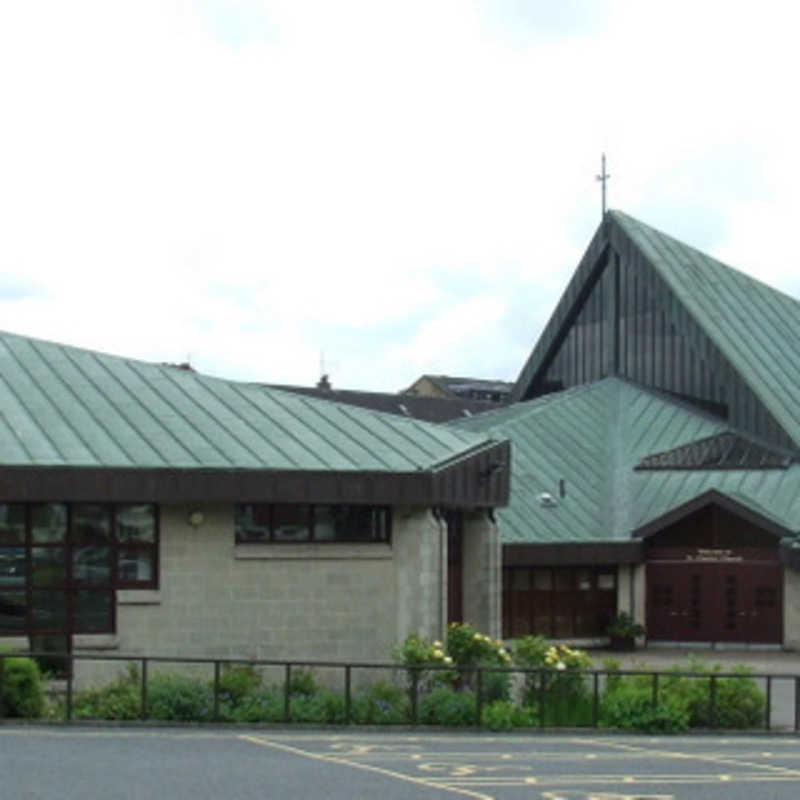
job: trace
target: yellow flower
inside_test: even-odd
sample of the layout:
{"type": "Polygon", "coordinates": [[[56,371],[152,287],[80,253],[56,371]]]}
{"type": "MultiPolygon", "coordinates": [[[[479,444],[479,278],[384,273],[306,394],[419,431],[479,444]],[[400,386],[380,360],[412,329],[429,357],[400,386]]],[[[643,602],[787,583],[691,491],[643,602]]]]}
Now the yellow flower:
{"type": "Polygon", "coordinates": [[[453,663],[453,659],[449,656],[445,656],[443,660],[444,664],[448,665],[452,665],[453,663]]]}

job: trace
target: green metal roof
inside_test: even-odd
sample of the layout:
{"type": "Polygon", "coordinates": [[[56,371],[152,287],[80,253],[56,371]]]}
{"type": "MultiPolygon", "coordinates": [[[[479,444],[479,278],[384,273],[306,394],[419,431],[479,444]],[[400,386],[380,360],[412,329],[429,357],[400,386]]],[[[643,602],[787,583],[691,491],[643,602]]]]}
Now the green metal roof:
{"type": "Polygon", "coordinates": [[[738,373],[796,444],[800,446],[800,360],[800,302],[733,268],[619,211],[609,211],[609,217],[627,234],[738,373]]]}
{"type": "Polygon", "coordinates": [[[248,384],[213,378],[170,366],[147,363],[0,332],[0,465],[7,467],[176,468],[185,469],[413,472],[439,469],[493,444],[484,434],[468,432],[248,384]]]}
{"type": "Polygon", "coordinates": [[[711,491],[720,492],[788,530],[800,530],[800,464],[781,469],[739,470],[634,470],[647,455],[664,452],[729,431],[724,422],[675,399],[614,377],[452,423],[450,427],[508,438],[513,442],[510,505],[497,511],[504,543],[566,543],[627,541],[639,529],[675,509],[711,491]],[[565,490],[561,497],[560,480],[565,490]]]}
{"type": "Polygon", "coordinates": [[[800,302],[615,209],[607,213],[520,374],[512,394],[512,401],[527,397],[533,382],[552,356],[582,303],[587,287],[591,285],[609,252],[624,253],[629,261],[631,252],[638,254],[666,286],[680,307],[679,316],[692,320],[721,358],[734,372],[743,386],[747,387],[793,445],[800,448],[800,380],[800,302]]]}

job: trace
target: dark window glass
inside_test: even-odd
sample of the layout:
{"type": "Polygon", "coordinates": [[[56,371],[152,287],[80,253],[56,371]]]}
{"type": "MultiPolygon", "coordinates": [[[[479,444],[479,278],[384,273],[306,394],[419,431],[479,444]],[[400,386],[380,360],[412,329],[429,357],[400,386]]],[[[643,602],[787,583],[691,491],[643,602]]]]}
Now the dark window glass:
{"type": "Polygon", "coordinates": [[[121,543],[140,543],[153,544],[156,539],[155,507],[149,504],[120,506],[116,511],[117,533],[117,540],[121,543]]]}
{"type": "Polygon", "coordinates": [[[310,540],[310,507],[305,505],[277,504],[273,506],[273,540],[277,542],[301,542],[310,540]]]}
{"type": "Polygon", "coordinates": [[[67,507],[63,504],[37,504],[30,507],[31,526],[32,540],[34,544],[56,544],[65,542],[67,531],[67,507]]]}
{"type": "Polygon", "coordinates": [[[388,541],[388,515],[386,509],[361,506],[318,506],[313,509],[315,514],[314,531],[314,539],[319,541],[382,542],[388,541]]]}
{"type": "Polygon", "coordinates": [[[32,624],[35,631],[65,631],[67,624],[67,596],[65,591],[42,591],[34,590],[31,595],[32,624]]]}
{"type": "Polygon", "coordinates": [[[74,610],[74,632],[79,633],[113,632],[113,606],[112,595],[110,591],[79,591],[75,593],[74,610]]]}
{"type": "Polygon", "coordinates": [[[26,610],[26,597],[24,592],[19,591],[13,592],[0,589],[0,631],[8,633],[15,633],[24,632],[26,627],[26,622],[25,618],[26,610]]]}
{"type": "Polygon", "coordinates": [[[64,586],[67,581],[66,549],[62,547],[33,547],[31,551],[32,555],[32,582],[34,586],[43,587],[64,586]]]}
{"type": "Polygon", "coordinates": [[[331,505],[311,506],[299,504],[251,504],[237,506],[235,513],[235,539],[237,543],[284,542],[389,542],[391,534],[390,512],[388,508],[365,506],[331,505]]]}
{"type": "Polygon", "coordinates": [[[121,547],[118,553],[118,575],[120,583],[139,582],[149,583],[153,581],[155,574],[154,554],[140,549],[121,547]]]}
{"type": "Polygon", "coordinates": [[[25,506],[21,504],[0,504],[0,544],[25,544],[25,506]]]}
{"type": "Polygon", "coordinates": [[[20,586],[24,587],[26,578],[26,549],[23,547],[4,547],[0,546],[0,590],[10,587],[20,586]]]}
{"type": "Polygon", "coordinates": [[[109,547],[83,547],[73,550],[72,578],[76,583],[84,583],[110,585],[111,579],[111,551],[109,547]]]}
{"type": "Polygon", "coordinates": [[[75,505],[72,510],[72,541],[74,545],[104,544],[111,541],[111,522],[109,509],[103,506],[95,505],[75,505]]]}
{"type": "Polygon", "coordinates": [[[158,527],[156,506],[152,504],[134,504],[116,507],[94,504],[37,503],[33,504],[0,504],[0,634],[23,632],[32,637],[66,636],[76,632],[112,632],[115,624],[114,589],[119,588],[148,588],[158,586],[158,527]]]}
{"type": "Polygon", "coordinates": [[[247,505],[237,505],[235,512],[235,537],[237,542],[247,542],[254,543],[270,541],[270,506],[263,504],[249,504],[247,505]]]}

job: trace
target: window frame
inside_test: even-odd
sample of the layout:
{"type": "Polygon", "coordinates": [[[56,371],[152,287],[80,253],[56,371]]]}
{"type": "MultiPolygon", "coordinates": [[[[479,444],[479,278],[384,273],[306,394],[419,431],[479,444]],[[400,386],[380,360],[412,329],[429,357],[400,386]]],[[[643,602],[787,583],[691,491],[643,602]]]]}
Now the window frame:
{"type": "MultiPolygon", "coordinates": [[[[63,636],[116,633],[117,624],[116,590],[158,590],[160,577],[160,509],[158,504],[150,502],[128,503],[66,502],[59,501],[37,502],[10,502],[0,503],[4,508],[24,508],[24,544],[13,545],[24,548],[25,570],[23,585],[11,587],[4,593],[20,593],[24,598],[24,623],[22,628],[0,627],[0,636],[63,636]],[[119,535],[119,515],[123,508],[147,506],[152,516],[152,542],[121,542],[119,535]],[[62,536],[51,540],[34,537],[35,511],[49,506],[63,508],[65,513],[64,532],[62,536]],[[151,576],[146,580],[122,580],[120,573],[120,555],[125,550],[148,554],[152,565],[151,576]],[[107,531],[107,541],[87,539],[77,533],[76,524],[80,509],[101,509],[107,531]],[[79,578],[75,557],[83,549],[107,550],[100,574],[95,578],[85,575],[79,578]],[[34,573],[34,552],[44,557],[47,553],[59,553],[59,560],[53,562],[54,568],[63,565],[63,574],[52,580],[36,581],[34,573]],[[102,594],[105,598],[101,605],[107,612],[107,623],[95,627],[78,616],[79,609],[90,607],[102,594]],[[53,626],[34,619],[37,609],[46,609],[47,604],[42,605],[48,593],[54,595],[57,604],[63,601],[63,614],[57,614],[53,626]]],[[[47,567],[46,558],[42,563],[47,567]]]]}
{"type": "MultiPolygon", "coordinates": [[[[234,506],[234,545],[306,545],[367,544],[391,545],[393,517],[391,507],[384,505],[321,503],[313,504],[260,503],[239,503],[234,506]],[[379,532],[376,538],[367,538],[355,536],[341,537],[318,537],[316,530],[318,523],[318,509],[345,510],[348,514],[353,510],[369,510],[372,514],[372,530],[379,532]],[[276,536],[276,508],[285,508],[306,509],[305,517],[308,529],[308,537],[300,539],[276,536]],[[258,518],[262,524],[252,526],[251,530],[267,528],[264,536],[250,536],[242,533],[241,519],[248,508],[253,510],[249,515],[251,520],[258,518]],[[254,509],[259,509],[259,514],[254,513],[254,509]]],[[[321,526],[322,519],[320,514],[319,521],[321,526]]]]}

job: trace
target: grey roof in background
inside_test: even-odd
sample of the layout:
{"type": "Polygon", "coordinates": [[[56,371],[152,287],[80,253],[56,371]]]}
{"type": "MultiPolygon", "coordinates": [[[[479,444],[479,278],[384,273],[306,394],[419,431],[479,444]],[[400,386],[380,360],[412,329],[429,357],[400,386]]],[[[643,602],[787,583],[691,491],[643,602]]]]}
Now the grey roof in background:
{"type": "Polygon", "coordinates": [[[0,465],[29,467],[158,468],[237,470],[296,470],[406,472],[437,469],[493,445],[484,434],[441,427],[415,420],[248,384],[208,377],[183,369],[112,356],[7,333],[0,333],[0,465]]]}
{"type": "MultiPolygon", "coordinates": [[[[494,393],[504,396],[510,396],[515,383],[493,379],[424,374],[420,377],[427,379],[438,386],[442,391],[450,393],[455,396],[472,392],[485,392],[494,393]]],[[[402,394],[410,394],[409,390],[405,390],[402,394]]]]}
{"type": "Polygon", "coordinates": [[[800,465],[792,464],[787,468],[752,470],[747,469],[634,471],[643,458],[731,432],[724,422],[668,395],[649,390],[615,377],[519,403],[448,426],[512,440],[511,496],[508,507],[497,510],[503,543],[543,543],[608,542],[629,540],[636,531],[678,507],[716,490],[787,530],[800,530],[800,465]],[[561,497],[561,480],[565,491],[561,497]]]}
{"type": "Polygon", "coordinates": [[[498,404],[487,401],[464,399],[457,397],[433,397],[410,394],[399,394],[323,388],[269,384],[271,388],[374,410],[429,422],[439,423],[474,415],[496,408],[498,404]]]}

